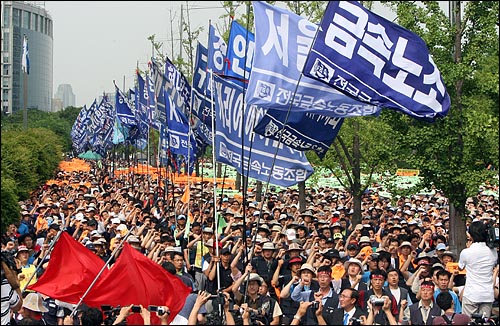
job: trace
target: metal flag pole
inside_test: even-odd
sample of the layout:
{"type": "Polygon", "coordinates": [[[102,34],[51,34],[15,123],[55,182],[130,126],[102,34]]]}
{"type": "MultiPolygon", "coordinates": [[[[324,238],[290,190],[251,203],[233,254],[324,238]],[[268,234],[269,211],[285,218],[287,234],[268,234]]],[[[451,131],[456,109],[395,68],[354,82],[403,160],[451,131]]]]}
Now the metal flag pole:
{"type": "Polygon", "coordinates": [[[80,300],[77,304],[73,309],[72,313],[70,315],[71,318],[73,318],[78,308],[81,304],[89,292],[93,287],[100,276],[103,272],[108,266],[110,262],[114,257],[119,249],[121,249],[122,246],[132,231],[135,227],[136,226],[132,226],[120,243],[113,251],[108,259],[104,265],[94,279],[86,291],[80,299],[80,300]]]}

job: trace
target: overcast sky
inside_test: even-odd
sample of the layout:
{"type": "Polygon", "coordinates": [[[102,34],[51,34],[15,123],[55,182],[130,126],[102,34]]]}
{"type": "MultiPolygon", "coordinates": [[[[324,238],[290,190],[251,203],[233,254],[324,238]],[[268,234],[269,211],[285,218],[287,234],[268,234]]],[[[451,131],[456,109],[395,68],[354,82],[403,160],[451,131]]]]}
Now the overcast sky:
{"type": "MultiPolygon", "coordinates": [[[[121,89],[125,81],[126,88],[133,87],[136,66],[139,61],[140,68],[144,70],[152,52],[151,43],[147,38],[155,33],[155,39],[164,43],[164,53],[171,56],[171,30],[173,30],[175,39],[179,38],[180,9],[182,4],[186,6],[186,1],[123,1],[119,2],[109,1],[45,1],[45,6],[53,20],[54,40],[53,85],[55,94],[60,84],[70,84],[76,97],[76,106],[90,105],[94,99],[106,92],[114,92],[113,79],[121,89]],[[171,27],[171,14],[173,22],[171,27]]],[[[219,17],[225,13],[219,1],[189,1],[189,6],[192,8],[190,18],[192,29],[202,26],[204,30],[200,42],[207,44],[209,19],[213,23],[221,21],[219,17]]],[[[178,42],[174,47],[174,55],[178,55],[179,47],[178,42]]]]}
{"type": "MultiPolygon", "coordinates": [[[[163,42],[163,52],[171,58],[171,31],[175,40],[179,40],[180,9],[182,4],[186,9],[186,1],[45,1],[45,6],[53,20],[54,41],[53,84],[55,94],[60,84],[70,84],[76,97],[76,106],[89,105],[104,92],[114,92],[113,79],[123,91],[134,86],[135,70],[137,63],[142,70],[146,70],[146,65],[152,54],[152,47],[148,37],[154,34],[157,41],[163,42]],[[125,90],[123,87],[125,77],[125,90]]],[[[207,45],[209,20],[221,29],[225,23],[220,17],[226,13],[219,1],[188,1],[190,12],[190,22],[193,30],[203,26],[204,30],[200,35],[200,43],[207,45]]],[[[174,41],[174,55],[177,56],[179,52],[178,42],[174,41]]],[[[240,11],[245,10],[243,6],[240,11]]]]}

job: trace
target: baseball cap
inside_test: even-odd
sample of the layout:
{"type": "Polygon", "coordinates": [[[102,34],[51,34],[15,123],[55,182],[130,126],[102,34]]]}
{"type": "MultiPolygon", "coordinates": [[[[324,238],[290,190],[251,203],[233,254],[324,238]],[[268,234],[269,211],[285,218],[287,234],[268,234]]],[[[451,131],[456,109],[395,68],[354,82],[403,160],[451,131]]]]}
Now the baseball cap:
{"type": "Polygon", "coordinates": [[[231,250],[230,249],[226,247],[227,248],[224,248],[222,249],[220,254],[223,255],[227,254],[231,254],[231,250]]]}
{"type": "Polygon", "coordinates": [[[333,239],[342,239],[343,237],[341,233],[335,233],[333,237],[333,239]]]}

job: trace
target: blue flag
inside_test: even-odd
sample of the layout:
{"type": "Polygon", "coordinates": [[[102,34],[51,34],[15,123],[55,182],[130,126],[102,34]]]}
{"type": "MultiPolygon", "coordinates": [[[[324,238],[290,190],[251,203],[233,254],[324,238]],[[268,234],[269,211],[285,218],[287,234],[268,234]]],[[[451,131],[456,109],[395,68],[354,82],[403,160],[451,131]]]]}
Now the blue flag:
{"type": "Polygon", "coordinates": [[[97,108],[97,100],[95,99],[92,104],[88,108],[84,106],[79,113],[78,117],[73,126],[71,134],[72,139],[73,143],[73,147],[78,154],[86,151],[89,147],[89,142],[91,138],[91,132],[89,127],[91,119],[90,118],[93,113],[97,108]]]}
{"type": "Polygon", "coordinates": [[[331,1],[328,5],[321,23],[321,27],[313,44],[304,67],[304,74],[365,102],[402,112],[420,120],[432,121],[447,115],[450,105],[450,100],[439,71],[432,59],[426,44],[418,35],[369,11],[356,1],[331,1]]]}
{"type": "Polygon", "coordinates": [[[28,40],[26,35],[24,35],[23,39],[23,43],[22,62],[22,71],[29,75],[30,67],[30,63],[28,47],[28,40]]]}
{"type": "Polygon", "coordinates": [[[213,72],[213,73],[221,75],[224,74],[226,63],[227,45],[222,37],[216,29],[211,23],[209,28],[208,51],[208,63],[207,68],[213,72]]]}
{"type": "Polygon", "coordinates": [[[381,109],[370,104],[366,104],[347,96],[317,80],[307,77],[301,77],[303,66],[317,29],[316,25],[289,11],[261,2],[253,1],[255,24],[255,54],[246,96],[248,104],[258,105],[260,107],[320,114],[325,116],[344,117],[362,116],[376,114],[381,109]]]}
{"type": "Polygon", "coordinates": [[[183,111],[186,115],[190,113],[191,103],[191,86],[188,80],[181,71],[178,70],[176,66],[172,63],[167,56],[165,63],[165,74],[173,85],[177,92],[179,92],[180,96],[182,99],[184,104],[183,107],[183,111]]]}
{"type": "Polygon", "coordinates": [[[116,111],[112,104],[109,101],[105,95],[91,117],[89,127],[89,132],[94,136],[90,139],[89,143],[93,151],[98,153],[103,157],[105,157],[108,150],[112,145],[114,125],[116,116],[116,111]]]}
{"type": "Polygon", "coordinates": [[[135,115],[131,107],[127,98],[121,91],[115,83],[115,96],[116,114],[122,124],[129,127],[136,126],[137,124],[137,120],[135,115]]]}
{"type": "Polygon", "coordinates": [[[212,104],[210,92],[210,79],[207,70],[207,65],[208,51],[202,44],[198,42],[196,54],[195,67],[193,74],[192,93],[191,101],[192,112],[201,122],[205,124],[207,128],[211,130],[212,118],[211,109],[212,111],[212,104]]]}
{"type": "Polygon", "coordinates": [[[221,162],[235,167],[240,174],[265,182],[280,186],[289,187],[307,179],[313,173],[313,169],[305,156],[304,152],[299,152],[270,139],[257,135],[252,131],[256,121],[264,114],[263,110],[243,106],[243,89],[239,86],[215,75],[214,77],[216,114],[216,128],[215,141],[216,159],[221,162]],[[276,147],[279,148],[275,157],[276,147]],[[242,127],[242,118],[244,122],[242,127]]]}
{"type": "Polygon", "coordinates": [[[246,83],[249,79],[252,65],[255,48],[255,38],[254,34],[241,25],[236,20],[232,20],[227,51],[227,63],[225,67],[225,76],[233,77],[231,80],[241,86],[246,87],[246,83]]]}
{"type": "Polygon", "coordinates": [[[167,118],[168,134],[168,146],[171,150],[173,154],[182,155],[187,158],[189,156],[190,161],[195,160],[196,146],[196,142],[192,133],[190,133],[188,119],[180,110],[176,108],[174,103],[170,98],[165,89],[164,93],[165,99],[165,114],[167,118]]]}
{"type": "MultiPolygon", "coordinates": [[[[137,80],[137,89],[135,92],[135,103],[136,115],[138,119],[139,123],[139,127],[140,133],[143,138],[147,138],[149,127],[153,125],[153,108],[149,104],[150,102],[149,97],[153,91],[149,90],[148,92],[148,86],[144,78],[140,75],[139,71],[136,72],[137,80]]],[[[148,84],[152,86],[153,88],[152,84],[148,84]]]]}
{"type": "Polygon", "coordinates": [[[127,128],[123,125],[118,117],[116,117],[114,126],[113,131],[113,135],[112,142],[113,144],[117,144],[125,142],[126,138],[128,138],[128,133],[127,128]]]}
{"type": "Polygon", "coordinates": [[[173,80],[170,79],[171,76],[164,74],[161,69],[158,63],[153,60],[150,64],[151,74],[151,78],[154,85],[154,89],[155,93],[161,95],[157,97],[157,106],[156,115],[155,119],[161,124],[167,124],[167,119],[165,115],[166,109],[165,97],[163,95],[164,88],[170,98],[173,102],[175,107],[179,109],[186,114],[186,104],[185,99],[181,93],[176,87],[173,80]]]}
{"type": "Polygon", "coordinates": [[[314,114],[297,112],[290,112],[287,118],[287,111],[269,109],[254,129],[255,132],[266,137],[279,141],[292,148],[301,151],[314,150],[320,158],[323,158],[332,143],[337,135],[342,125],[344,118],[331,117],[314,114]]]}

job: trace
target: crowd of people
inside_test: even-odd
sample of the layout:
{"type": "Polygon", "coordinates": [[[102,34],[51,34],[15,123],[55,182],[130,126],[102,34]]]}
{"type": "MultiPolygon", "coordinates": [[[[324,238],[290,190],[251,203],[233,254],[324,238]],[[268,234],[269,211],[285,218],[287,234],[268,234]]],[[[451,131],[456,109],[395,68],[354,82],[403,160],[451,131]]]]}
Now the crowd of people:
{"type": "MultiPolygon", "coordinates": [[[[457,254],[449,250],[450,221],[448,200],[439,190],[432,195],[415,195],[393,199],[380,196],[377,191],[366,192],[362,198],[362,219],[360,224],[352,224],[353,198],[347,191],[328,187],[306,188],[306,210],[299,209],[299,192],[293,188],[264,193],[260,202],[255,190],[236,196],[221,194],[215,198],[211,180],[189,184],[168,182],[165,189],[147,175],[123,174],[113,177],[94,165],[89,172],[59,170],[52,185],[46,185],[33,192],[30,198],[20,203],[21,221],[10,225],[2,237],[2,325],[13,324],[24,325],[45,324],[84,325],[86,321],[99,324],[111,324],[97,307],[85,307],[71,320],[71,305],[26,289],[28,284],[34,284],[50,263],[50,251],[59,232],[66,232],[110,265],[115,262],[114,251],[123,240],[193,288],[182,309],[169,325],[225,324],[230,325],[440,325],[453,324],[460,325],[493,319],[498,313],[498,242],[494,248],[487,246],[487,227],[498,227],[499,210],[498,197],[484,192],[495,188],[481,188],[476,195],[467,200],[467,248],[457,254]],[[16,270],[7,260],[13,255],[16,270]],[[190,197],[183,196],[188,186],[190,197]]],[[[149,324],[151,311],[141,306],[138,312],[123,306],[111,322],[121,324],[132,312],[141,314],[145,324],[149,324]]],[[[167,324],[168,307],[164,306],[156,313],[163,324],[167,324]]]]}

